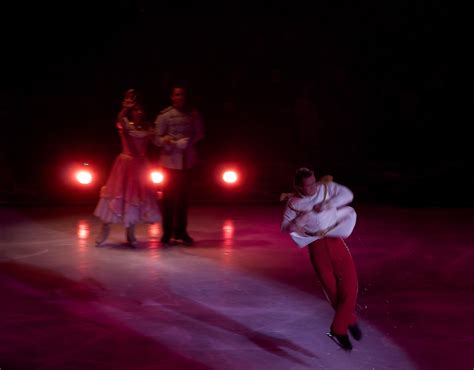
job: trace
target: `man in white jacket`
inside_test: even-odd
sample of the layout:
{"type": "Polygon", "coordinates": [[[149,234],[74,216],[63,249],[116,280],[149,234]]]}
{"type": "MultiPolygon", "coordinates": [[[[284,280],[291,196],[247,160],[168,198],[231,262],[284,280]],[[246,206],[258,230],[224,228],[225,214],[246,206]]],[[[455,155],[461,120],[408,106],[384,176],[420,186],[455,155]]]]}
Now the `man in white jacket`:
{"type": "Polygon", "coordinates": [[[314,269],[323,287],[325,294],[336,312],[328,335],[333,339],[345,350],[352,350],[352,345],[347,334],[348,329],[355,340],[360,340],[362,336],[354,311],[356,302],[358,286],[356,270],[349,250],[343,239],[350,235],[355,225],[356,219],[356,214],[353,208],[346,206],[353,200],[353,194],[348,188],[332,181],[327,176],[323,181],[317,182],[313,172],[306,168],[301,168],[295,174],[294,183],[296,194],[289,197],[281,226],[281,230],[288,233],[299,247],[308,246],[309,256],[314,269]]]}
{"type": "Polygon", "coordinates": [[[155,144],[161,148],[160,163],[165,173],[165,181],[163,187],[162,207],[163,219],[162,227],[164,231],[160,241],[165,245],[169,245],[172,237],[177,240],[182,240],[185,245],[192,245],[194,241],[187,231],[189,189],[191,185],[191,172],[196,162],[195,144],[204,137],[203,124],[199,113],[188,105],[186,86],[180,85],[173,85],[171,97],[172,105],[160,112],[155,121],[155,144]]]}

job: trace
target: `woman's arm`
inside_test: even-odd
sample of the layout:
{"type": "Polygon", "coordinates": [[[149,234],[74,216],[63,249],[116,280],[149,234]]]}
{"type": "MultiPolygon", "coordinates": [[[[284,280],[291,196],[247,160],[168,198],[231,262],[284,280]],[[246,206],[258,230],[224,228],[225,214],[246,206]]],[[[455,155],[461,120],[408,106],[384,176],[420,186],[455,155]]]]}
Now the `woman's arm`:
{"type": "Polygon", "coordinates": [[[116,122],[117,127],[121,129],[128,129],[128,122],[127,115],[130,110],[136,103],[135,99],[135,95],[134,95],[129,91],[126,96],[122,103],[122,108],[120,112],[118,114],[116,122]]]}

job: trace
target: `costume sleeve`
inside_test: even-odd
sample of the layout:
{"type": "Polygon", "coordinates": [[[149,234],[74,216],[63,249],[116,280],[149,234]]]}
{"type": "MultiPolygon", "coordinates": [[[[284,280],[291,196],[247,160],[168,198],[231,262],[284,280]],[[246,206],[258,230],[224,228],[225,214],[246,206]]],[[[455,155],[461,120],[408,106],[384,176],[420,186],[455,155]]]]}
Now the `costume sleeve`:
{"type": "Polygon", "coordinates": [[[328,186],[328,200],[325,202],[324,207],[325,209],[332,208],[338,208],[346,205],[353,201],[353,195],[352,191],[348,188],[342,185],[338,184],[332,181],[328,186]]]}
{"type": "Polygon", "coordinates": [[[283,219],[281,225],[281,231],[286,233],[290,233],[296,230],[296,228],[295,221],[298,215],[298,214],[291,206],[291,198],[287,203],[283,216],[283,219]]]}
{"type": "Polygon", "coordinates": [[[172,144],[166,143],[163,141],[164,137],[168,135],[169,129],[168,121],[164,115],[160,114],[161,115],[158,115],[155,121],[155,129],[154,144],[160,147],[165,147],[170,145],[172,144]]]}

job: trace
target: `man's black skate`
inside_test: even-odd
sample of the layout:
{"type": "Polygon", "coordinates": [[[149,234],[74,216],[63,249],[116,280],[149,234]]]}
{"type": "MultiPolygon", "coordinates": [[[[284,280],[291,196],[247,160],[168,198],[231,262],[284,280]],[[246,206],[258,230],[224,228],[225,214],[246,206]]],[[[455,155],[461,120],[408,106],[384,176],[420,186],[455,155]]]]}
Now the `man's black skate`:
{"type": "Polygon", "coordinates": [[[348,329],[351,335],[355,340],[360,341],[362,337],[362,332],[358,324],[353,324],[355,325],[350,325],[349,324],[348,329]]]}
{"type": "Polygon", "coordinates": [[[348,335],[338,335],[331,332],[327,333],[327,334],[329,338],[330,338],[336,343],[343,349],[347,351],[353,350],[352,349],[352,345],[349,339],[348,335]]]}
{"type": "Polygon", "coordinates": [[[175,239],[177,240],[181,240],[185,246],[192,246],[194,243],[194,239],[191,237],[186,232],[184,233],[183,233],[175,235],[175,239]]]}

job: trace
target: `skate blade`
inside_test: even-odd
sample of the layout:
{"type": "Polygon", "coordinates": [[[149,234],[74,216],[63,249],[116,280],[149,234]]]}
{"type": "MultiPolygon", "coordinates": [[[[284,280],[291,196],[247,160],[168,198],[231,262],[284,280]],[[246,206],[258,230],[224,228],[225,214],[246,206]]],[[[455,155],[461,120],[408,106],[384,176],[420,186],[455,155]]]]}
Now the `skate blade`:
{"type": "Polygon", "coordinates": [[[327,336],[338,345],[341,349],[346,350],[339,342],[335,336],[334,336],[329,332],[325,334],[327,335],[327,336]]]}

